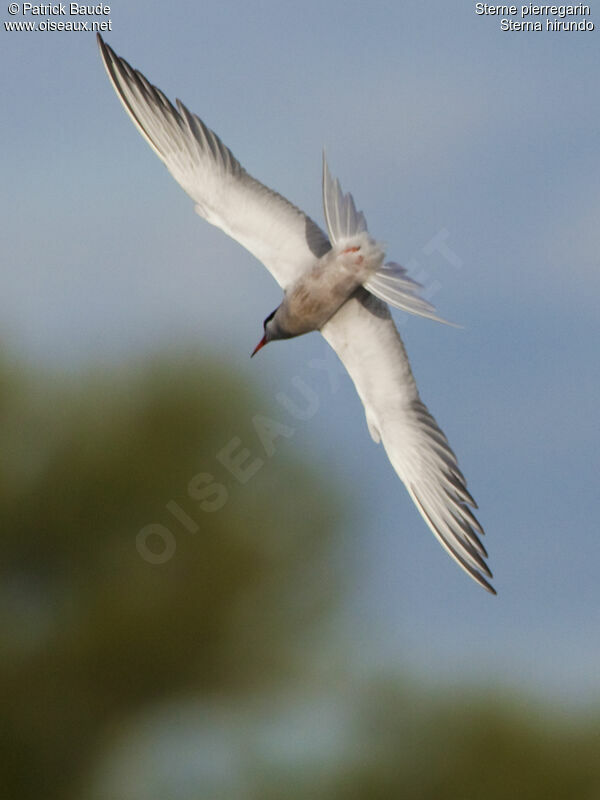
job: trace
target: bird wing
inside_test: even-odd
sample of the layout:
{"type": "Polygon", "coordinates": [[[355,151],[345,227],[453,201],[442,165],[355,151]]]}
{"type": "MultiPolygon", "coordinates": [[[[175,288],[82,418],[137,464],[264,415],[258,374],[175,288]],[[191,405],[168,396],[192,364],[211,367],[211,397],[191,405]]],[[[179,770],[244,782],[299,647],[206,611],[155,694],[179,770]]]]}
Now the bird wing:
{"type": "Polygon", "coordinates": [[[369,429],[375,441],[381,441],[393,466],[429,527],[447,551],[469,575],[490,592],[496,593],[486,578],[493,577],[484,560],[488,555],[478,536],[483,530],[470,509],[477,506],[466,488],[466,482],[458,467],[457,460],[446,438],[420,398],[405,349],[387,306],[361,287],[336,313],[320,331],[338,355],[349,373],[364,405],[369,429]]]}
{"type": "Polygon", "coordinates": [[[209,129],[178,100],[176,109],[158,88],[150,84],[142,74],[117,55],[98,35],[98,43],[107,73],[123,105],[138,129],[175,179],[195,202],[198,214],[218,227],[241,244],[263,263],[283,288],[293,283],[322,255],[330,249],[329,241],[322,231],[309,217],[283,197],[249,175],[215,133],[209,129]]]}

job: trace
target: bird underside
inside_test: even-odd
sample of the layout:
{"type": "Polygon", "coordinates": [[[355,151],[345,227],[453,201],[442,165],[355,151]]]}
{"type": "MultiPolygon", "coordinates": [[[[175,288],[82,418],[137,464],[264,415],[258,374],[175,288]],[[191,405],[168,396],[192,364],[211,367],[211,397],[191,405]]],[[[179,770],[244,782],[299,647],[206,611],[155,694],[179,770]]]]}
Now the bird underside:
{"type": "Polygon", "coordinates": [[[265,336],[255,351],[269,341],[319,329],[345,366],[364,405],[368,426],[374,439],[381,442],[396,473],[406,487],[423,519],[451,556],[477,582],[493,593],[485,550],[478,536],[484,532],[469,508],[476,508],[451,447],[431,414],[421,402],[405,349],[387,304],[410,313],[441,321],[432,305],[418,294],[422,289],[398,263],[386,262],[383,247],[370,237],[364,215],[356,209],[352,196],[343,193],[338,181],[333,179],[323,157],[323,203],[327,234],[300,209],[250,175],[217,135],[179,101],[174,106],[166,96],[98,37],[100,51],[109,78],[125,110],[144,139],[195,204],[198,214],[223,230],[262,262],[285,292],[282,307],[265,320],[265,336]],[[281,310],[282,328],[272,326],[281,310]]]}

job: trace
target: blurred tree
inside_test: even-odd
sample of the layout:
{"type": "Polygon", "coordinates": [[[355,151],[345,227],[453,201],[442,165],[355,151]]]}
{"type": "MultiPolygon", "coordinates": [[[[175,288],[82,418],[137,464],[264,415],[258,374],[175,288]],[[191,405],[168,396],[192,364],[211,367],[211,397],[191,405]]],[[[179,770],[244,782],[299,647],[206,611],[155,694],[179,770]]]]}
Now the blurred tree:
{"type": "MultiPolygon", "coordinates": [[[[256,800],[481,800],[567,800],[600,798],[599,720],[555,717],[529,704],[522,706],[493,692],[477,697],[453,690],[441,697],[414,690],[395,676],[386,682],[367,675],[357,681],[341,654],[323,681],[299,680],[310,656],[314,663],[319,656],[304,644],[322,627],[337,589],[331,546],[341,511],[328,478],[292,459],[293,444],[285,445],[295,422],[237,384],[232,375],[187,355],[170,356],[136,368],[129,366],[88,375],[28,376],[9,363],[0,364],[0,519],[2,538],[0,701],[0,798],[67,800],[84,797],[122,798],[118,774],[89,788],[99,755],[110,762],[112,745],[130,755],[129,723],[147,710],[169,701],[171,710],[198,704],[203,710],[180,735],[196,738],[189,757],[212,778],[210,787],[183,782],[185,800],[245,799],[256,800]]],[[[148,798],[148,783],[142,785],[126,797],[148,798]]],[[[140,757],[145,769],[160,743],[140,757]]],[[[158,788],[151,797],[175,796],[158,788]]]]}
{"type": "Polygon", "coordinates": [[[505,800],[512,797],[521,800],[565,800],[600,797],[600,727],[597,714],[587,717],[543,707],[499,690],[484,692],[451,689],[443,695],[426,696],[419,689],[413,697],[394,681],[369,687],[361,698],[362,716],[366,742],[370,743],[366,758],[343,775],[332,796],[349,800],[402,798],[408,800],[436,800],[440,798],[462,800],[505,800]]]}
{"type": "Polygon", "coordinates": [[[3,752],[0,796],[24,799],[77,797],[77,783],[93,760],[95,743],[108,727],[150,702],[187,691],[229,694],[276,682],[290,672],[298,654],[295,645],[303,630],[317,619],[331,596],[327,552],[338,513],[328,480],[294,461],[277,428],[270,430],[270,456],[266,454],[251,418],[257,412],[269,418],[269,404],[238,385],[230,374],[194,358],[170,356],[137,369],[106,370],[101,374],[26,378],[5,366],[0,372],[0,428],[5,446],[1,458],[2,598],[0,616],[4,651],[0,665],[0,746],[3,752]],[[229,471],[237,456],[246,467],[260,457],[265,464],[244,484],[229,471]],[[165,553],[164,529],[176,551],[163,563],[148,563],[148,555],[165,553]],[[201,493],[213,481],[222,486],[206,497],[201,493]],[[149,525],[163,525],[147,536],[137,537],[149,525]],[[227,448],[228,470],[216,456],[227,448]],[[244,461],[239,455],[245,446],[251,452],[244,461]]]}

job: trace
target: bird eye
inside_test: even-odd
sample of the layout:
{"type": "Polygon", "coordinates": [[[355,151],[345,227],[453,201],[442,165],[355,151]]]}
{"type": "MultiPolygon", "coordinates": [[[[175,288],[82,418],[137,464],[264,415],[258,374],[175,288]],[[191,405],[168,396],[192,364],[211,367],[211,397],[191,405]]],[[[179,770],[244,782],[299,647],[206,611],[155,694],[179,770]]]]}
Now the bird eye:
{"type": "Polygon", "coordinates": [[[263,327],[267,327],[266,326],[273,318],[276,312],[276,310],[273,310],[265,319],[263,325],[263,327]]]}

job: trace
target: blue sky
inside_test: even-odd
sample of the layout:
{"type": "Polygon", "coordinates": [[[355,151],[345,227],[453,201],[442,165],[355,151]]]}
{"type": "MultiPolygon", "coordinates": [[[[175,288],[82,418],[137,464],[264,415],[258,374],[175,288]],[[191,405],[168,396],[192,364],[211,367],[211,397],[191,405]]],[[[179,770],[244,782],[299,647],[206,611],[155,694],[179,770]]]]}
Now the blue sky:
{"type": "Polygon", "coordinates": [[[236,244],[203,222],[128,120],[107,81],[92,33],[0,33],[5,112],[1,128],[3,277],[0,295],[0,335],[8,348],[35,363],[70,368],[149,352],[170,342],[193,342],[274,397],[300,375],[319,392],[319,411],[281,445],[327,466],[360,511],[348,532],[353,567],[344,624],[366,664],[407,663],[440,679],[497,680],[578,701],[598,696],[600,649],[599,545],[597,515],[600,438],[596,412],[600,386],[597,325],[600,290],[600,108],[596,89],[600,57],[598,33],[502,32],[498,17],[476,16],[473,3],[413,2],[221,2],[215,4],[138,2],[112,3],[107,42],[171,97],[179,97],[221,136],[248,170],[322,222],[320,191],[321,150],[326,147],[331,169],[365,212],[372,234],[387,243],[389,258],[414,266],[442,315],[464,325],[460,331],[396,314],[424,400],[448,435],[479,504],[499,597],[488,597],[447,559],[414,510],[381,449],[371,442],[353,386],[343,377],[335,394],[307,364],[326,355],[327,345],[316,334],[270,348],[250,363],[248,356],[260,335],[262,319],[279,303],[280,291],[267,272],[236,244]],[[426,245],[442,231],[458,261],[451,263],[426,245]]]}

